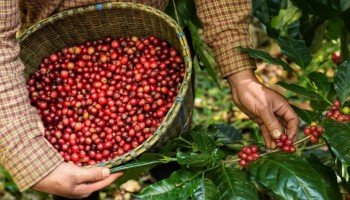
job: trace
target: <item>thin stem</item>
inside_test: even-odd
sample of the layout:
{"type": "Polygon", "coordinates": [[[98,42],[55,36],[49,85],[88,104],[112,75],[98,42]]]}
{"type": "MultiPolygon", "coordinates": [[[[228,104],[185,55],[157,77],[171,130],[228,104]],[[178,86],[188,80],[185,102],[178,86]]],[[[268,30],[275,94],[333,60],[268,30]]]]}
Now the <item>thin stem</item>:
{"type": "Polygon", "coordinates": [[[325,143],[320,143],[322,144],[319,144],[308,147],[304,148],[307,150],[315,149],[326,145],[325,143]]]}
{"type": "Polygon", "coordinates": [[[311,86],[313,88],[314,92],[321,96],[325,102],[326,101],[329,105],[333,105],[332,102],[329,101],[328,98],[321,93],[319,91],[317,87],[312,83],[311,82],[309,78],[305,76],[301,76],[307,81],[307,84],[311,86]]]}
{"type": "Polygon", "coordinates": [[[186,140],[182,137],[181,136],[177,138],[179,139],[187,144],[192,147],[194,145],[192,143],[186,140]]]}
{"type": "MultiPolygon", "coordinates": [[[[277,149],[275,150],[271,150],[265,153],[261,154],[260,153],[260,157],[270,154],[282,151],[281,149],[277,149]]],[[[308,139],[312,136],[310,135],[308,136],[307,136],[301,139],[294,143],[294,145],[297,145],[305,141],[310,140],[308,139]]],[[[242,159],[239,158],[238,159],[230,160],[223,161],[223,163],[231,163],[238,162],[242,159]]]]}
{"type": "Polygon", "coordinates": [[[229,160],[221,161],[224,163],[231,163],[238,162],[242,159],[237,158],[239,159],[229,160]]]}
{"type": "Polygon", "coordinates": [[[176,15],[176,19],[178,23],[179,24],[180,24],[179,15],[178,17],[176,2],[175,4],[175,0],[172,0],[173,5],[175,14],[176,15]]]}
{"type": "Polygon", "coordinates": [[[162,158],[164,159],[159,159],[162,161],[166,163],[170,162],[177,161],[177,158],[167,157],[162,158]]]}
{"type": "Polygon", "coordinates": [[[277,149],[275,150],[271,150],[267,152],[260,155],[261,157],[266,155],[278,152],[282,151],[280,150],[282,149],[277,149]]]}
{"type": "Polygon", "coordinates": [[[310,140],[308,139],[312,136],[310,135],[308,136],[307,136],[303,138],[302,139],[297,141],[297,142],[294,143],[294,145],[297,145],[307,140],[310,140]]]}

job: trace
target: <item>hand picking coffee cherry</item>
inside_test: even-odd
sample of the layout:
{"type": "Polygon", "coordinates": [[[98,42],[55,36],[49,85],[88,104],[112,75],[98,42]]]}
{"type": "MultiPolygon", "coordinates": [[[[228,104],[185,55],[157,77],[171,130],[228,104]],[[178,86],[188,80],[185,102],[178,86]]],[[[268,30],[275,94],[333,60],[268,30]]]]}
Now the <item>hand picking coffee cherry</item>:
{"type": "Polygon", "coordinates": [[[279,138],[281,139],[277,139],[276,142],[277,147],[279,147],[283,152],[287,152],[294,153],[296,152],[296,148],[295,148],[292,140],[288,138],[286,134],[284,134],[279,138]]]}
{"type": "Polygon", "coordinates": [[[251,145],[249,146],[244,146],[240,152],[239,151],[238,156],[241,160],[240,159],[239,164],[243,167],[247,167],[250,162],[257,160],[260,156],[259,152],[258,154],[258,149],[255,145],[251,145]]]}
{"type": "Polygon", "coordinates": [[[318,141],[321,136],[323,132],[323,126],[319,125],[320,126],[315,125],[311,125],[311,126],[305,128],[304,130],[304,134],[307,136],[311,135],[310,137],[310,141],[311,143],[315,143],[318,142],[318,141]]]}

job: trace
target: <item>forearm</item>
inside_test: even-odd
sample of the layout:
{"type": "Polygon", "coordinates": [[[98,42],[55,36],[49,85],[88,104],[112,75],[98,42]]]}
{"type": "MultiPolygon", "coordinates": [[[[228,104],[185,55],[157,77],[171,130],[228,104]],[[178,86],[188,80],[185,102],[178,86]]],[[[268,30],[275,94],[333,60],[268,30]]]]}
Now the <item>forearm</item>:
{"type": "Polygon", "coordinates": [[[195,0],[197,13],[204,27],[204,37],[206,41],[212,48],[222,76],[226,78],[230,75],[246,70],[253,70],[256,68],[254,60],[250,58],[247,54],[236,49],[237,46],[250,47],[251,45],[249,30],[249,21],[251,17],[251,12],[252,8],[250,0],[230,0],[232,1],[224,0],[215,1],[213,0],[209,1],[195,0]]]}
{"type": "Polygon", "coordinates": [[[20,189],[24,190],[31,186],[44,177],[62,162],[62,158],[60,156],[43,137],[43,127],[39,117],[34,108],[29,104],[28,95],[23,74],[23,65],[18,56],[20,51],[19,46],[16,41],[16,32],[19,27],[18,1],[0,0],[0,139],[0,164],[4,166],[9,172],[20,189]]]}

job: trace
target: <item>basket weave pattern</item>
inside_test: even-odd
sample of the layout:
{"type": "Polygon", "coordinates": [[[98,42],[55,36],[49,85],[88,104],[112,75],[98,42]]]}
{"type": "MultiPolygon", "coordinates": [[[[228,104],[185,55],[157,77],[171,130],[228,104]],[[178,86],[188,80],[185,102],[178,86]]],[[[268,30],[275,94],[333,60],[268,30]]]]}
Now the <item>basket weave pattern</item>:
{"type": "Polygon", "coordinates": [[[103,166],[112,167],[126,162],[138,156],[146,151],[156,149],[180,133],[188,129],[190,125],[193,107],[193,82],[192,63],[189,50],[186,39],[181,29],[173,19],[161,11],[151,7],[140,4],[115,2],[109,3],[93,5],[61,12],[41,21],[30,28],[18,38],[21,49],[20,57],[25,65],[24,75],[27,79],[30,74],[35,71],[43,58],[66,47],[81,43],[87,40],[94,40],[102,38],[108,35],[113,37],[130,36],[146,37],[152,35],[167,41],[174,47],[178,49],[184,59],[186,67],[184,80],[179,89],[179,92],[175,102],[168,112],[161,124],[149,139],[136,148],[125,154],[110,161],[97,164],[103,166]]]}

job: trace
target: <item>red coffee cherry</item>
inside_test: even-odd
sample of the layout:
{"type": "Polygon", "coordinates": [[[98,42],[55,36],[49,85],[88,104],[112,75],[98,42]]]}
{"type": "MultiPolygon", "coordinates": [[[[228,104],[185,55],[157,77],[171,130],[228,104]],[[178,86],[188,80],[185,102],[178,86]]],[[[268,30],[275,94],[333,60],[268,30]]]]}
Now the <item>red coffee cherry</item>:
{"type": "Polygon", "coordinates": [[[244,146],[240,152],[239,151],[238,156],[240,159],[239,164],[243,167],[247,167],[250,162],[257,160],[260,156],[259,152],[258,154],[258,150],[257,146],[253,145],[249,145],[251,146],[244,146]]]}

